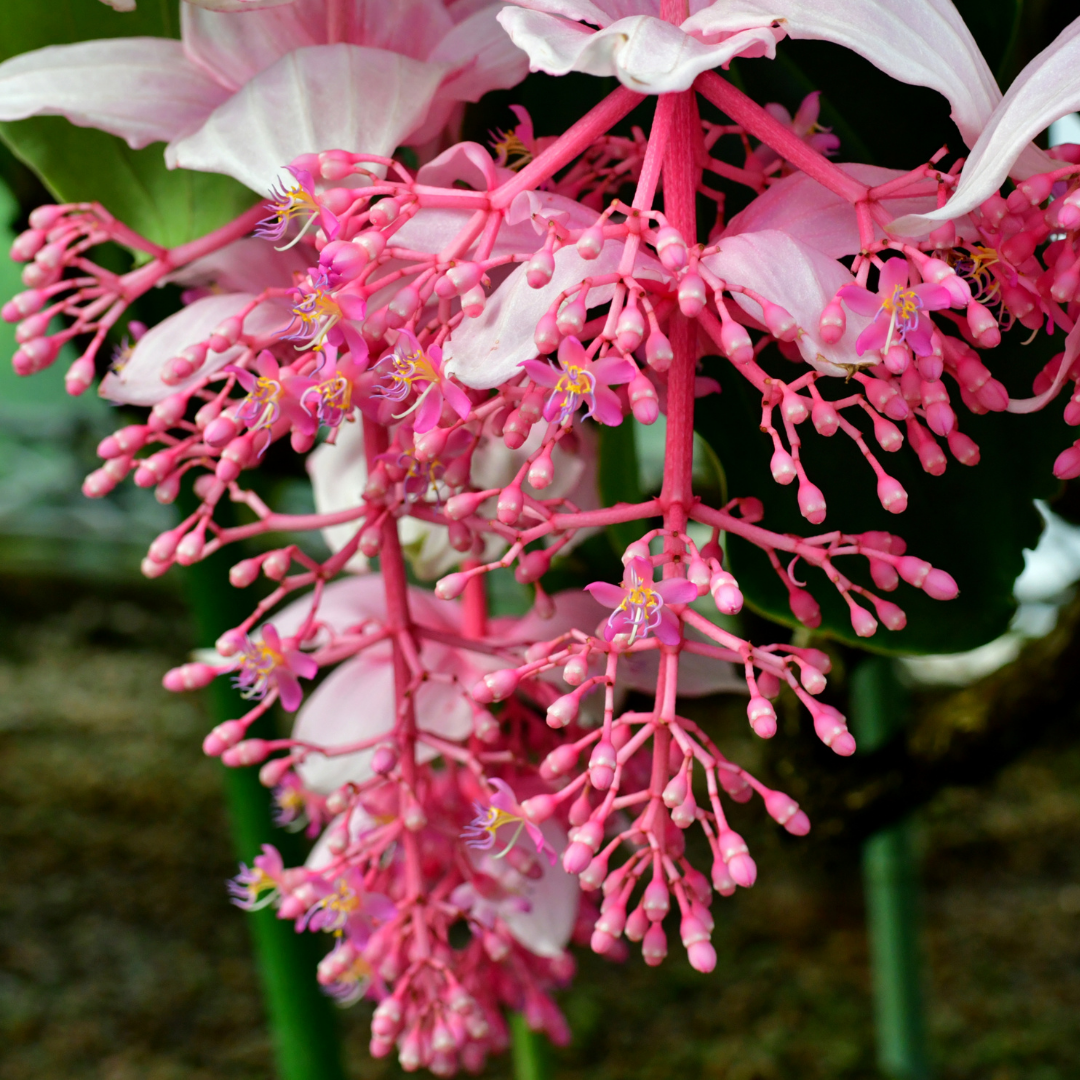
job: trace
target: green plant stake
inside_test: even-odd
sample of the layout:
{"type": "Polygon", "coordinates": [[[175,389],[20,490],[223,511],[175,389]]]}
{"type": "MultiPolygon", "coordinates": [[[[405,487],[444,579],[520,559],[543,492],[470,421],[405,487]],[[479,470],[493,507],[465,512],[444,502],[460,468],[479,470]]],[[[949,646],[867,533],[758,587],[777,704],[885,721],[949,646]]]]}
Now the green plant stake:
{"type": "MultiPolygon", "coordinates": [[[[906,820],[870,836],[863,848],[863,868],[877,1040],[878,1062],[883,1073],[898,1080],[928,1080],[930,1071],[922,993],[922,965],[918,892],[918,872],[913,848],[912,823],[906,820]]],[[[863,662],[853,674],[851,700],[852,721],[861,752],[870,752],[885,743],[904,723],[906,708],[903,689],[896,680],[891,661],[874,657],[863,662]]]]}
{"type": "MultiPolygon", "coordinates": [[[[316,935],[297,934],[290,923],[278,920],[272,907],[248,914],[256,958],[260,973],[279,1080],[345,1080],[341,1048],[333,1004],[321,991],[316,980],[316,966],[324,950],[316,935]]],[[[239,859],[249,865],[265,842],[277,846],[288,865],[299,865],[304,857],[299,836],[277,828],[272,823],[270,793],[259,783],[258,768],[221,768],[235,848],[239,859]]],[[[246,616],[248,605],[238,599],[228,581],[228,556],[219,552],[186,570],[185,591],[201,642],[209,643],[246,616]]],[[[206,692],[213,723],[236,717],[244,711],[240,696],[222,679],[216,679],[206,692]]],[[[274,737],[272,718],[264,717],[249,731],[252,737],[274,737]]]]}
{"type": "Polygon", "coordinates": [[[523,1014],[515,1013],[509,1017],[512,1045],[512,1056],[515,1080],[550,1080],[555,1075],[552,1066],[550,1048],[544,1035],[531,1030],[523,1014]]]}

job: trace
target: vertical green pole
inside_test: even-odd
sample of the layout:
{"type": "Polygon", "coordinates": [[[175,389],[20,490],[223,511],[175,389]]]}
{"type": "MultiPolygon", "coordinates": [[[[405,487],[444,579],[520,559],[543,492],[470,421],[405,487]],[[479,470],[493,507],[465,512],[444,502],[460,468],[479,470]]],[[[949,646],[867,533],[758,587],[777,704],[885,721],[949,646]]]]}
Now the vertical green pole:
{"type": "MultiPolygon", "coordinates": [[[[247,914],[261,980],[279,1080],[345,1080],[334,1006],[322,992],[315,978],[323,943],[313,934],[297,934],[290,922],[279,920],[272,908],[247,914]]],[[[287,865],[296,865],[304,859],[299,837],[273,826],[270,793],[259,783],[258,768],[221,768],[234,843],[239,859],[249,865],[265,842],[278,847],[287,865]]],[[[186,570],[185,593],[197,627],[200,643],[211,645],[222,632],[240,622],[252,606],[228,584],[228,554],[221,552],[186,570]]],[[[214,724],[242,715],[246,705],[224,679],[217,679],[206,693],[214,724]]],[[[274,737],[272,719],[264,716],[251,730],[252,736],[274,737]]]]}
{"type": "MultiPolygon", "coordinates": [[[[863,847],[863,866],[879,1066],[885,1075],[901,1080],[926,1080],[931,1074],[927,1044],[922,989],[918,872],[910,821],[904,821],[872,835],[863,847]]],[[[858,666],[852,681],[851,708],[854,731],[861,751],[868,752],[883,744],[904,723],[906,702],[889,661],[872,657],[858,666]]]]}
{"type": "Polygon", "coordinates": [[[531,1030],[523,1014],[515,1013],[510,1016],[511,1046],[515,1080],[551,1080],[553,1073],[549,1047],[545,1036],[531,1030]]]}

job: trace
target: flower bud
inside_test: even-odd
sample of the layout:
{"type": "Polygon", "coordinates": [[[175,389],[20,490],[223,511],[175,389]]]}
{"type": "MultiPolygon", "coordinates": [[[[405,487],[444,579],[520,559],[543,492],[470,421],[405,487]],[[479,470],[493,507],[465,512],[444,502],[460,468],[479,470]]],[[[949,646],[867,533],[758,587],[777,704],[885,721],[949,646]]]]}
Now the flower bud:
{"type": "Polygon", "coordinates": [[[765,697],[758,695],[751,698],[747,706],[747,715],[752,728],[759,737],[768,739],[775,735],[777,728],[777,720],[775,710],[772,705],[765,697]]]}
{"type": "Polygon", "coordinates": [[[697,273],[690,272],[682,278],[678,288],[678,300],[681,313],[689,318],[694,318],[704,309],[707,298],[705,283],[697,273]]]}
{"type": "Polygon", "coordinates": [[[550,281],[555,270],[554,254],[548,249],[544,248],[536,252],[525,265],[525,275],[529,286],[535,289],[544,288],[550,281]]]}
{"type": "Polygon", "coordinates": [[[585,229],[576,243],[576,249],[581,258],[587,261],[595,260],[601,253],[604,243],[603,228],[598,224],[585,229]]]}
{"type": "Polygon", "coordinates": [[[659,404],[656,389],[648,377],[640,373],[629,383],[628,392],[632,412],[636,420],[641,424],[648,425],[654,424],[659,415],[659,404]]]}

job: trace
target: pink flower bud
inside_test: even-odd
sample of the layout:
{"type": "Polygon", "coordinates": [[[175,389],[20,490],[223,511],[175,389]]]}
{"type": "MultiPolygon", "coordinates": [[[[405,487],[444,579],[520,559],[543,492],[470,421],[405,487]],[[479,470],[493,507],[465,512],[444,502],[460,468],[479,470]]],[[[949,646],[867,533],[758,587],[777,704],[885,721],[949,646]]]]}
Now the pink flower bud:
{"type": "Polygon", "coordinates": [[[619,348],[627,352],[632,352],[637,349],[644,337],[645,331],[645,321],[639,309],[634,304],[627,304],[620,313],[616,326],[616,342],[619,348]]]}
{"type": "Polygon", "coordinates": [[[825,705],[818,705],[814,718],[815,732],[824,744],[842,756],[849,756],[855,750],[855,742],[848,731],[844,717],[835,708],[825,705]]]}
{"type": "Polygon", "coordinates": [[[237,720],[230,720],[216,726],[205,738],[203,744],[203,751],[208,756],[217,757],[222,755],[224,751],[237,744],[243,737],[246,731],[245,725],[237,720]]]}
{"type": "Polygon", "coordinates": [[[230,767],[245,767],[263,762],[270,751],[270,744],[265,740],[256,738],[243,740],[233,747],[226,749],[221,756],[223,763],[230,767]]]}
{"type": "Polygon", "coordinates": [[[562,337],[555,316],[549,312],[541,317],[537,324],[534,336],[535,345],[540,353],[546,355],[555,351],[558,347],[562,337]]]}
{"type": "Polygon", "coordinates": [[[392,746],[383,745],[376,748],[371,759],[371,767],[373,772],[378,775],[385,776],[389,775],[397,764],[398,756],[396,748],[392,746]]]}
{"type": "Polygon", "coordinates": [[[588,672],[587,658],[581,654],[575,654],[568,660],[563,669],[563,679],[568,685],[577,686],[581,684],[587,676],[588,672]]]}
{"type": "Polygon", "coordinates": [[[484,311],[487,298],[483,286],[478,284],[467,290],[461,294],[461,308],[467,318],[478,318],[484,311]]]}
{"type": "Polygon", "coordinates": [[[672,810],[671,821],[680,829],[687,829],[697,820],[697,806],[692,791],[688,791],[683,801],[672,810]]]}
{"type": "MultiPolygon", "coordinates": [[[[378,228],[383,228],[396,220],[400,212],[400,205],[396,199],[389,197],[381,199],[370,207],[368,217],[372,225],[378,228]]],[[[349,193],[355,196],[355,191],[349,193]]]]}
{"type": "Polygon", "coordinates": [[[842,338],[846,328],[846,317],[840,302],[834,298],[827,305],[823,311],[819,321],[819,333],[823,341],[827,344],[835,344],[842,338]]]}
{"type": "MultiPolygon", "coordinates": [[[[620,936],[626,926],[627,918],[625,906],[616,903],[609,906],[605,901],[605,906],[601,915],[596,924],[596,929],[609,935],[613,938],[620,936]]],[[[605,882],[605,893],[607,889],[607,882],[605,882]]]]}
{"type": "Polygon", "coordinates": [[[11,246],[10,257],[14,262],[28,262],[34,258],[45,244],[46,234],[44,230],[31,228],[18,235],[11,246]]]}
{"type": "MultiPolygon", "coordinates": [[[[548,708],[546,714],[546,721],[549,726],[556,729],[564,727],[573,722],[577,717],[579,709],[579,697],[572,693],[557,698],[548,708]]],[[[577,756],[575,752],[574,756],[575,762],[577,756]]]]}
{"type": "Polygon", "coordinates": [[[852,626],[856,634],[861,637],[870,637],[874,635],[878,626],[877,621],[871,613],[856,603],[850,601],[850,615],[852,626]]]}
{"type": "Polygon", "coordinates": [[[643,374],[638,374],[630,383],[628,387],[628,394],[633,414],[637,421],[645,425],[651,425],[656,421],[659,415],[659,404],[656,390],[650,379],[643,374]]]}
{"type": "Polygon", "coordinates": [[[285,775],[292,767],[294,762],[291,756],[279,757],[266,762],[259,771],[259,780],[263,787],[274,788],[281,782],[285,775]]]}
{"type": "Polygon", "coordinates": [[[554,468],[551,456],[551,448],[549,445],[530,465],[527,477],[528,483],[538,490],[542,490],[550,486],[554,478],[554,468]]]}
{"type": "Polygon", "coordinates": [[[238,341],[242,332],[242,321],[237,315],[225,319],[211,334],[208,343],[210,350],[217,353],[224,352],[238,341]]]}
{"type": "Polygon", "coordinates": [[[572,745],[564,744],[559,746],[548,754],[541,766],[541,773],[544,779],[555,779],[570,772],[576,764],[579,756],[578,750],[572,745]]]}
{"type": "Polygon", "coordinates": [[[578,337],[582,334],[587,318],[587,313],[584,302],[579,297],[564,303],[556,315],[556,325],[561,335],[578,337]]]}
{"type": "Polygon", "coordinates": [[[549,249],[541,249],[535,253],[525,265],[525,276],[530,287],[537,289],[544,287],[550,282],[555,268],[554,255],[549,249]]]}
{"type": "Polygon", "coordinates": [[[720,857],[713,861],[711,876],[712,886],[719,894],[726,897],[733,895],[736,890],[736,884],[729,873],[727,865],[720,857]]]}
{"type": "Polygon", "coordinates": [[[654,243],[655,249],[664,267],[671,272],[676,273],[688,264],[688,247],[686,241],[678,230],[671,226],[663,226],[657,231],[654,243]]]}
{"type": "Polygon", "coordinates": [[[659,372],[664,372],[669,368],[674,356],[670,342],[664,334],[658,330],[653,330],[646,341],[646,360],[650,367],[659,372]]]}
{"type": "Polygon", "coordinates": [[[688,790],[687,775],[685,771],[681,771],[670,779],[664,789],[662,796],[665,805],[671,808],[678,806],[685,800],[688,790]]]}
{"type": "Polygon", "coordinates": [[[524,815],[529,821],[538,824],[551,818],[558,809],[558,805],[553,796],[546,794],[539,794],[526,800],[521,804],[524,815]]]}
{"type": "Polygon", "coordinates": [[[721,329],[721,347],[726,357],[736,363],[743,364],[753,360],[754,354],[752,342],[745,328],[737,322],[731,319],[723,319],[721,329]]]}
{"type": "Polygon", "coordinates": [[[602,856],[595,856],[579,877],[580,887],[585,891],[594,891],[599,889],[607,875],[608,869],[608,859],[602,856]]]}
{"type": "Polygon", "coordinates": [[[473,691],[473,696],[480,704],[487,704],[493,701],[501,701],[511,696],[517,687],[519,680],[519,676],[516,669],[508,668],[486,674],[473,691]],[[491,696],[484,700],[477,694],[477,688],[483,685],[491,696]]]}
{"type": "Polygon", "coordinates": [[[798,324],[792,315],[784,308],[776,304],[766,301],[763,306],[763,319],[770,333],[780,341],[791,342],[797,338],[799,331],[798,324]]]}
{"type": "Polygon", "coordinates": [[[594,788],[601,791],[608,790],[613,780],[617,762],[615,747],[608,740],[601,740],[594,749],[590,758],[589,767],[589,778],[594,788]]]}
{"type": "Polygon", "coordinates": [[[771,703],[765,698],[761,696],[753,696],[747,706],[747,715],[752,728],[759,737],[767,739],[775,735],[777,728],[777,720],[775,711],[771,703]]]}
{"type": "Polygon", "coordinates": [[[1080,477],[1080,440],[1072,446],[1061,452],[1056,459],[1053,466],[1053,475],[1060,480],[1066,480],[1080,477]]]}
{"type": "Polygon", "coordinates": [[[880,621],[891,631],[898,631],[903,629],[907,624],[906,614],[899,606],[889,601],[878,598],[874,602],[875,610],[880,621]]]}
{"type": "Polygon", "coordinates": [[[717,956],[715,949],[709,941],[698,941],[687,948],[688,961],[695,970],[704,974],[709,974],[716,968],[717,956]]]}
{"type": "Polygon", "coordinates": [[[378,230],[367,230],[356,237],[354,241],[367,255],[370,262],[377,259],[382,253],[386,245],[386,236],[378,230]]]}
{"type": "Polygon", "coordinates": [[[369,559],[377,556],[381,549],[383,534],[380,526],[373,524],[367,526],[361,531],[359,541],[360,552],[369,559]]]}
{"type": "Polygon", "coordinates": [[[824,496],[820,489],[809,481],[804,480],[799,484],[798,497],[798,503],[802,516],[815,525],[822,523],[826,516],[826,504],[824,496]]]}
{"type": "Polygon", "coordinates": [[[942,601],[954,599],[959,593],[958,587],[951,575],[941,569],[930,569],[922,584],[923,591],[933,599],[942,601]]]}
{"type": "Polygon", "coordinates": [[[576,243],[576,249],[581,258],[587,261],[595,260],[601,253],[604,243],[603,228],[599,225],[594,225],[584,230],[576,243]]]}
{"type": "Polygon", "coordinates": [[[218,674],[217,669],[205,663],[190,663],[172,669],[165,674],[162,681],[164,688],[172,692],[177,692],[203,688],[208,685],[218,674]]]}
{"type": "Polygon", "coordinates": [[[464,590],[467,584],[469,575],[463,572],[458,572],[447,575],[438,581],[435,587],[435,592],[439,599],[448,600],[456,599],[464,590]]]}
{"type": "Polygon", "coordinates": [[[678,288],[678,301],[681,313],[689,318],[694,318],[704,309],[707,298],[705,283],[697,273],[690,272],[683,277],[678,288]]]}
{"type": "Polygon", "coordinates": [[[667,957],[667,939],[662,927],[659,923],[653,923],[646,932],[642,944],[642,956],[648,966],[657,966],[667,957]]]}
{"type": "Polygon", "coordinates": [[[911,363],[911,354],[909,349],[901,343],[897,343],[890,346],[884,357],[884,367],[894,375],[902,375],[909,367],[911,363]]]}
{"type": "Polygon", "coordinates": [[[832,436],[839,429],[839,416],[834,406],[825,400],[819,400],[813,404],[811,412],[811,419],[814,427],[819,434],[826,437],[832,436]]]}
{"type": "Polygon", "coordinates": [[[1001,336],[997,321],[990,310],[983,305],[973,300],[968,306],[966,312],[968,327],[979,345],[985,348],[992,348],[1000,344],[1001,336]]]}
{"type": "Polygon", "coordinates": [[[653,922],[660,922],[665,918],[670,909],[670,896],[666,885],[661,880],[654,878],[645,889],[642,903],[642,907],[648,919],[653,922]]]}
{"type": "Polygon", "coordinates": [[[459,521],[474,514],[481,504],[490,497],[490,492],[471,492],[452,496],[445,505],[445,510],[447,517],[454,521],[459,521]]]}
{"type": "Polygon", "coordinates": [[[905,489],[896,479],[884,473],[879,479],[877,485],[877,494],[882,507],[892,513],[901,513],[906,510],[908,503],[908,497],[905,489]]]}
{"type": "Polygon", "coordinates": [[[812,629],[817,628],[821,622],[821,612],[818,603],[808,591],[796,587],[789,590],[789,605],[796,618],[804,625],[812,629]]]}
{"type": "Polygon", "coordinates": [[[788,485],[795,479],[798,474],[793,460],[790,454],[781,447],[777,447],[772,456],[770,463],[770,470],[775,481],[782,485],[788,485]]]}
{"type": "Polygon", "coordinates": [[[505,525],[514,525],[518,520],[522,512],[524,501],[520,486],[511,486],[503,489],[498,498],[496,513],[498,520],[505,525]]]}
{"type": "Polygon", "coordinates": [[[562,860],[563,869],[569,874],[574,875],[580,874],[591,863],[594,853],[587,845],[579,841],[574,841],[568,845],[563,853],[562,860]]]}

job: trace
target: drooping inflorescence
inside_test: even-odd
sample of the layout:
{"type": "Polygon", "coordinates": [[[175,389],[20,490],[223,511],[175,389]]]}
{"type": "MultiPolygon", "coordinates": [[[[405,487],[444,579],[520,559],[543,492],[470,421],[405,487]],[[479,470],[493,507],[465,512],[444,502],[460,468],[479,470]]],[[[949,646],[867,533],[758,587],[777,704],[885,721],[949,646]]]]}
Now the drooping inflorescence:
{"type": "MultiPolygon", "coordinates": [[[[378,1000],[371,1052],[444,1075],[478,1067],[508,1041],[503,1008],[559,1041],[568,1031],[551,994],[571,977],[570,938],[617,959],[626,939],[657,965],[669,951],[664,919],[678,907],[679,934],[692,965],[711,971],[714,897],[754,885],[757,868],[724,805],[761,797],[767,814],[794,836],[810,828],[807,814],[723,754],[701,726],[679,712],[679,697],[723,691],[748,694],[748,721],[767,740],[777,731],[774,701],[784,686],[811,715],[818,739],[842,756],[856,749],[843,715],[822,700],[830,658],[796,643],[755,644],[727,628],[744,604],[724,545],[734,535],[764,551],[788,595],[793,618],[813,630],[822,620],[797,564],[821,571],[863,638],[905,627],[900,581],[942,602],[958,592],[946,571],[886,532],[770,531],[761,491],[709,506],[692,487],[695,401],[744,379],[760,396],[762,442],[774,481],[795,485],[802,518],[816,528],[827,520],[828,476],[811,476],[801,459],[802,438],[852,439],[888,512],[906,510],[907,494],[882,455],[911,452],[937,476],[951,455],[964,466],[978,463],[979,447],[960,428],[962,412],[1031,411],[1072,381],[1080,388],[1074,327],[1080,293],[1080,149],[1058,149],[1005,198],[997,193],[922,231],[909,226],[919,216],[938,214],[964,186],[961,160],[946,170],[944,153],[906,173],[830,161],[838,140],[818,128],[813,94],[795,116],[761,106],[707,68],[660,88],[649,133],[610,130],[643,100],[621,86],[559,137],[537,138],[523,108],[491,147],[459,142],[412,171],[400,159],[329,146],[291,161],[267,204],[202,239],[168,251],[137,236],[95,203],[39,207],[15,243],[27,290],[7,302],[2,317],[17,324],[16,371],[28,375],[53,363],[66,343],[90,339],[66,378],[71,393],[89,386],[105,339],[132,303],[155,284],[175,280],[188,288],[182,308],[121,351],[100,386],[111,401],[150,409],[101,443],[102,464],[83,485],[90,498],[130,476],[171,504],[189,473],[198,506],[151,545],[142,569],[151,578],[255,536],[323,531],[332,553],[324,560],[291,543],[243,559],[231,568],[232,586],[246,588],[261,575],[276,584],[241,624],[221,636],[214,655],[169,671],[165,685],[188,690],[231,676],[252,708],[214,729],[204,750],[231,766],[259,765],[285,820],[319,838],[305,866],[287,868],[271,847],[230,886],[241,907],[274,906],[299,929],[333,934],[319,981],[339,1000],[378,1000]],[[602,506],[596,489],[597,427],[666,420],[663,488],[641,502],[602,506]],[[543,583],[551,565],[593,529],[637,524],[621,578],[550,594],[543,583]],[[1012,324],[1068,335],[1030,400],[1015,401],[991,373],[992,351],[1012,324]],[[245,481],[275,443],[307,456],[319,509],[310,515],[275,512],[245,481]],[[694,202],[711,172],[755,195],[701,237],[694,202]],[[520,618],[489,618],[485,575],[504,568],[535,591],[532,610],[520,618]],[[248,737],[248,728],[276,702],[297,717],[290,738],[248,737]],[[124,275],[90,258],[93,247],[113,240],[148,257],[124,275]],[[701,829],[711,860],[695,867],[687,853],[687,830],[701,829]],[[714,154],[720,140],[742,141],[744,165],[714,154]],[[702,122],[699,95],[733,122],[702,122]],[[222,503],[239,504],[242,524],[218,520],[222,503]],[[406,557],[435,591],[407,584],[406,557]],[[627,708],[626,690],[648,693],[649,707],[627,708]],[[229,286],[228,268],[241,261],[244,289],[229,286]],[[468,944],[451,944],[451,928],[464,923],[468,944]]],[[[741,30],[745,55],[762,55],[784,31],[772,25],[741,30]]],[[[1080,443],[1059,457],[1057,476],[1080,476],[1080,443]]],[[[1065,408],[1080,423],[1080,389],[1065,408]]]]}

